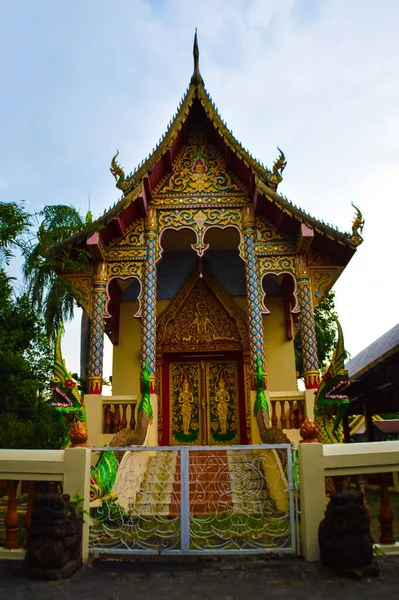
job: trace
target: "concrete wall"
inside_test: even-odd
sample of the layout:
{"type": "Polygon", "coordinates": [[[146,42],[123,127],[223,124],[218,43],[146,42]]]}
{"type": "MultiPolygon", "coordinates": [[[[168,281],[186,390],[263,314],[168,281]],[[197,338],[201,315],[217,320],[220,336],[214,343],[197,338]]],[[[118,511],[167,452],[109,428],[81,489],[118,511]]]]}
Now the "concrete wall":
{"type": "MultiPolygon", "coordinates": [[[[323,517],[326,506],[325,481],[325,476],[342,476],[362,474],[391,472],[399,470],[399,441],[361,443],[347,444],[300,444],[299,449],[300,498],[301,522],[300,526],[302,554],[307,561],[319,561],[318,528],[323,517]]],[[[386,554],[389,550],[383,546],[383,550],[386,554]]],[[[393,552],[397,553],[399,548],[393,548],[393,552]]]]}
{"type": "MultiPolygon", "coordinates": [[[[83,516],[88,514],[90,506],[90,463],[91,453],[89,449],[83,448],[71,448],[63,450],[0,450],[0,480],[33,481],[60,481],[63,485],[63,491],[72,497],[77,496],[83,498],[83,502],[77,505],[77,513],[82,515],[84,520],[83,528],[82,551],[83,561],[86,562],[88,558],[89,530],[89,522],[87,517],[83,516]]],[[[0,558],[24,558],[24,551],[7,550],[0,548],[0,558]]]]}

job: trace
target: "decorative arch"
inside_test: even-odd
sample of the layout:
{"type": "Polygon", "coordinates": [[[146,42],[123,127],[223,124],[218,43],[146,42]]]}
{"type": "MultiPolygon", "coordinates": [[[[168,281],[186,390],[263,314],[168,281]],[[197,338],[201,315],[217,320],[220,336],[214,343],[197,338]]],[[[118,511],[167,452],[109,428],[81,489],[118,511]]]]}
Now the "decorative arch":
{"type": "Polygon", "coordinates": [[[217,229],[224,230],[230,228],[234,229],[238,232],[240,240],[238,246],[239,256],[245,263],[246,261],[244,249],[244,241],[240,227],[234,224],[220,225],[210,225],[206,227],[201,224],[196,226],[194,225],[183,225],[176,227],[169,226],[160,231],[158,238],[159,255],[156,261],[157,262],[161,260],[164,250],[162,246],[162,238],[166,231],[180,231],[186,229],[192,231],[196,237],[196,243],[191,245],[191,247],[196,253],[199,258],[203,257],[204,253],[209,249],[209,245],[204,242],[205,237],[207,232],[213,229],[217,229]]]}
{"type": "Polygon", "coordinates": [[[272,271],[264,273],[261,277],[262,303],[262,313],[266,315],[270,314],[265,302],[267,294],[264,290],[263,283],[266,276],[273,276],[278,279],[282,277],[281,287],[284,299],[284,308],[287,338],[289,341],[293,339],[292,319],[296,322],[299,316],[299,309],[296,291],[297,291],[297,281],[293,273],[286,271],[273,272],[272,271]]]}

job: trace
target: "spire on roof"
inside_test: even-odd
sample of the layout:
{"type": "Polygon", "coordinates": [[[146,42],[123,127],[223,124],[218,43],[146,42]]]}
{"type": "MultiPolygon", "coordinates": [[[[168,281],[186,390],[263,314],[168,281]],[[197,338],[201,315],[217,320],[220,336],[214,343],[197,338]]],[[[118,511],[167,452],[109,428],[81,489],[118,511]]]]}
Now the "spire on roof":
{"type": "Polygon", "coordinates": [[[194,66],[194,70],[193,75],[191,79],[191,82],[195,84],[203,83],[199,68],[199,51],[197,33],[197,27],[195,30],[193,50],[194,66]]]}

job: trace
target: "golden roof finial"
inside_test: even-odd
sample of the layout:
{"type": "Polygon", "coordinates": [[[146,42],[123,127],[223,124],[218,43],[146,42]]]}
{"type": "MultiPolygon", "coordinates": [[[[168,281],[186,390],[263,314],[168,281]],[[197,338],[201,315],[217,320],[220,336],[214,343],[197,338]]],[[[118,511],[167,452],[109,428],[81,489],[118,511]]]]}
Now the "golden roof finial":
{"type": "Polygon", "coordinates": [[[197,32],[197,28],[195,28],[194,43],[193,48],[194,70],[193,75],[191,81],[196,84],[201,83],[203,83],[199,68],[199,50],[197,32]]]}
{"type": "Polygon", "coordinates": [[[361,244],[363,240],[362,234],[365,222],[365,221],[361,212],[353,203],[351,203],[355,210],[356,214],[352,224],[352,233],[349,238],[352,243],[357,246],[361,244]]]}

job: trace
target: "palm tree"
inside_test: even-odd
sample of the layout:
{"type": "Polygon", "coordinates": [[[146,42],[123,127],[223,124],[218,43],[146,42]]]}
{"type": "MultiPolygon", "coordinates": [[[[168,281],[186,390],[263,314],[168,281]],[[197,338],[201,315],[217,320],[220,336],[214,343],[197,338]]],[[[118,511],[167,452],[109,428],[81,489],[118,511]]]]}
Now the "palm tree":
{"type": "MultiPolygon", "coordinates": [[[[43,208],[37,215],[40,223],[36,236],[28,242],[23,252],[25,260],[23,267],[24,278],[27,284],[29,297],[33,307],[44,315],[47,335],[54,339],[61,322],[72,320],[76,303],[67,282],[56,273],[61,261],[64,267],[69,265],[75,268],[83,268],[87,262],[88,256],[85,251],[73,259],[69,256],[67,250],[61,250],[56,246],[75,234],[88,228],[92,222],[92,216],[89,211],[84,219],[79,210],[72,206],[60,205],[51,205],[43,208]]],[[[81,353],[80,378],[85,381],[88,361],[88,345],[89,319],[84,310],[82,316],[81,334],[83,333],[81,344],[81,353]]]]}

